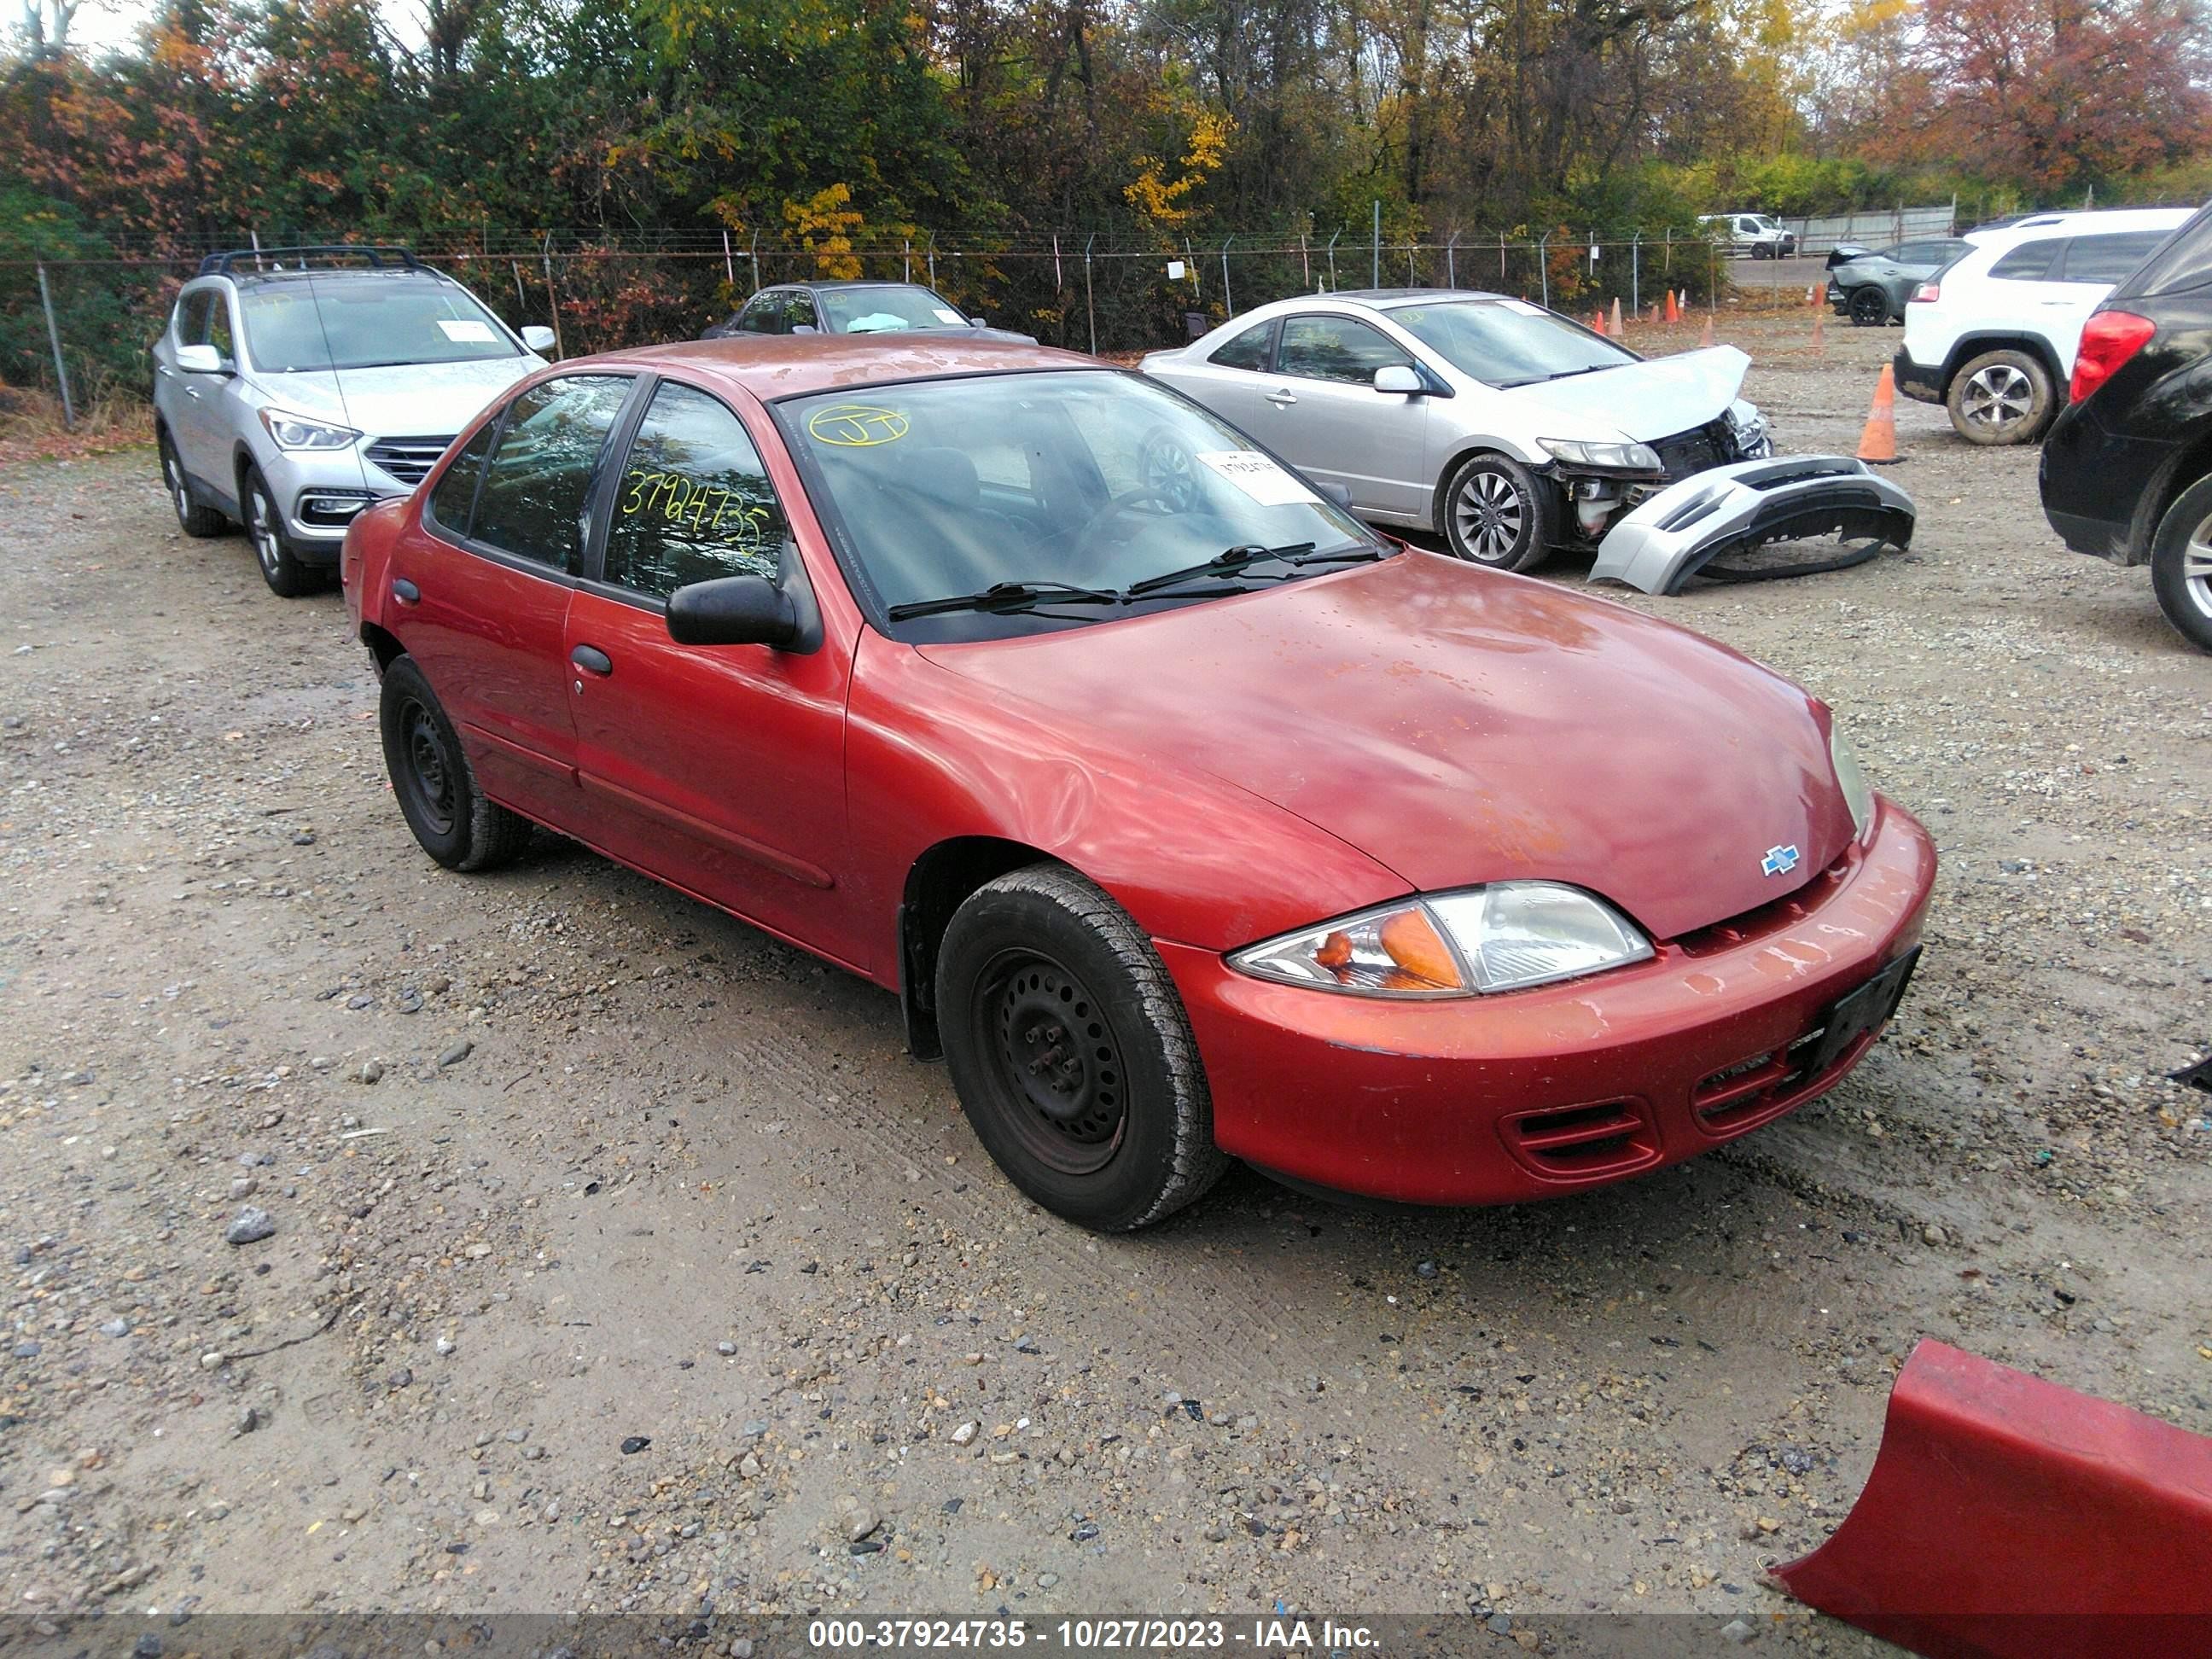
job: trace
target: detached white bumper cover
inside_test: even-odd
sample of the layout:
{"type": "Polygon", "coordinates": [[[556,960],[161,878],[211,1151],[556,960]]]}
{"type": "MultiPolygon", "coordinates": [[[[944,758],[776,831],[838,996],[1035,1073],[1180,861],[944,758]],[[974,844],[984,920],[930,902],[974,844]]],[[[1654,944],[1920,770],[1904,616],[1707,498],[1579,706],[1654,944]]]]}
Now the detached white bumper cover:
{"type": "MultiPolygon", "coordinates": [[[[1914,505],[1905,491],[1853,459],[1836,455],[1750,460],[1701,471],[1662,490],[1617,522],[1601,543],[1589,580],[1616,580],[1655,595],[1672,594],[1718,555],[1834,533],[1846,540],[1871,540],[1872,545],[1841,564],[1872,556],[1881,545],[1908,546],[1917,521],[1914,505]]],[[[1838,565],[1778,568],[1773,575],[1808,574],[1838,565]]]]}

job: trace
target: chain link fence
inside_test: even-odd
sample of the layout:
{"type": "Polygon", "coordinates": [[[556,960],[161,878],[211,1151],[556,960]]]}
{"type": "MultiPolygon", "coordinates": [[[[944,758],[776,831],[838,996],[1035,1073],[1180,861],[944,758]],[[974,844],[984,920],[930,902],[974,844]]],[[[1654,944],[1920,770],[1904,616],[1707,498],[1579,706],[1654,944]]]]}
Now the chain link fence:
{"type": "MultiPolygon", "coordinates": [[[[927,239],[814,247],[708,232],[504,232],[480,229],[413,244],[418,260],[458,278],[514,326],[551,326],[563,357],[698,335],[761,287],[791,281],[858,277],[927,283],[966,313],[1067,349],[1113,355],[1175,345],[1243,310],[1286,295],[1382,286],[1482,289],[1528,298],[1583,317],[1619,305],[1644,313],[1670,290],[1700,306],[1729,296],[1726,252],[1674,231],[1607,238],[1449,235],[1413,240],[1267,234],[1178,239],[1080,233],[946,243],[927,239]]],[[[276,238],[252,234],[193,247],[88,255],[66,245],[0,258],[0,387],[28,387],[66,399],[72,411],[147,397],[149,346],[204,252],[276,246],[276,238]]]]}

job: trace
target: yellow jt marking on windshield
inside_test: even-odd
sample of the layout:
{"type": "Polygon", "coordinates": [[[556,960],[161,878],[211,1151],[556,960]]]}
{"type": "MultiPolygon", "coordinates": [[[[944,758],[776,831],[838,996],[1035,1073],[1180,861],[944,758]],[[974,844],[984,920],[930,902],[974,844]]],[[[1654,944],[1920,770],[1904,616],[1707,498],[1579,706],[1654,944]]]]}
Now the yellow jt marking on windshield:
{"type": "Polygon", "coordinates": [[[695,534],[722,531],[726,520],[730,532],[726,538],[744,547],[757,544],[769,513],[763,506],[745,504],[726,488],[699,484],[680,474],[632,469],[624,479],[631,486],[618,511],[626,517],[657,510],[666,523],[688,526],[695,534]]]}
{"type": "Polygon", "coordinates": [[[817,410],[808,421],[808,433],[819,441],[837,447],[867,447],[893,442],[907,434],[910,423],[908,416],[900,411],[857,404],[836,404],[817,410]]]}

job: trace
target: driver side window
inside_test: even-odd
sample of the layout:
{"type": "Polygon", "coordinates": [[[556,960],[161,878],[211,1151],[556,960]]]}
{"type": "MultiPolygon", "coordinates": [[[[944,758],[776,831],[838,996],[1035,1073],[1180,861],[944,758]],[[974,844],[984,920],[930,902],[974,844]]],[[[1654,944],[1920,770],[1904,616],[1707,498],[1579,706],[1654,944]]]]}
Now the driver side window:
{"type": "Polygon", "coordinates": [[[1350,384],[1370,385],[1379,368],[1397,366],[1412,367],[1411,356],[1374,328],[1353,319],[1329,316],[1303,316],[1285,320],[1277,352],[1277,370],[1280,374],[1350,384]]]}
{"type": "Polygon", "coordinates": [[[745,305],[739,315],[737,326],[739,332],[759,334],[783,333],[781,295],[764,294],[757,295],[745,305]]]}
{"type": "Polygon", "coordinates": [[[746,574],[775,579],[788,528],[764,465],[746,429],[732,411],[705,392],[671,380],[658,387],[631,447],[615,498],[605,554],[605,580],[646,596],[664,599],[691,583],[746,574]]]}

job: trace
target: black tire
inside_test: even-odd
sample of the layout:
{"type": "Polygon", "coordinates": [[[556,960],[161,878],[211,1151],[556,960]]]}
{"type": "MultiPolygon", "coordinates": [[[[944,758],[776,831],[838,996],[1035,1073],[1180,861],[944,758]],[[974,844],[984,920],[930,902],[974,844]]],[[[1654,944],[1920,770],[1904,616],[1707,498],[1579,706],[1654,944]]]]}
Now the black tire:
{"type": "Polygon", "coordinates": [[[1869,283],[1853,289],[1850,293],[1848,315],[1854,326],[1867,327],[1885,326],[1890,319],[1891,308],[1888,295],[1878,286],[1869,283]]]}
{"type": "Polygon", "coordinates": [[[1556,540],[1559,504],[1557,489],[1505,455],[1484,452],[1469,457],[1451,474],[1441,493],[1438,515],[1451,551],[1464,561],[1496,569],[1522,572],[1538,567],[1549,555],[1556,540]]]}
{"type": "Polygon", "coordinates": [[[2040,358],[2026,349],[2002,349],[1978,355],[1960,366],[1947,388],[1945,402],[1954,430],[1969,441],[1987,447],[2032,442],[2040,437],[2055,413],[2056,398],[2053,377],[2040,358]]]}
{"type": "Polygon", "coordinates": [[[273,495],[258,467],[248,466],[240,480],[240,501],[245,532],[268,587],[279,597],[292,598],[312,592],[323,585],[323,573],[301,562],[291,550],[273,495]]]}
{"type": "Polygon", "coordinates": [[[229,521],[221,511],[199,504],[167,430],[161,431],[158,439],[158,453],[164,486],[184,535],[197,538],[206,538],[222,535],[228,529],[229,521]]]}
{"type": "Polygon", "coordinates": [[[465,872],[486,870],[509,861],[526,847],[533,827],[529,820],[493,802],[480,790],[453,728],[419,668],[404,653],[386,668],[381,685],[380,727],[387,772],[404,816],[419,844],[441,866],[465,872]]]}
{"type": "Polygon", "coordinates": [[[939,951],[935,984],[942,1041],[955,1089],[978,1138],[1011,1181],[1037,1204],[1071,1222],[1101,1231],[1127,1231],[1152,1224],[1203,1195],[1231,1162],[1213,1144],[1211,1097],[1186,1016],[1165,969],[1140,928],[1100,889],[1062,865],[1042,864],[1021,868],[977,890],[952,916],[939,951]]]}
{"type": "Polygon", "coordinates": [[[1773,255],[1772,251],[1764,244],[1753,244],[1750,250],[1749,257],[1755,261],[1763,258],[1771,258],[1773,255]]]}
{"type": "Polygon", "coordinates": [[[2212,477],[2207,477],[2185,489],[2163,515],[2152,538],[2151,567],[2154,588],[2160,605],[2173,626],[2200,649],[2212,653],[2212,477]]]}

